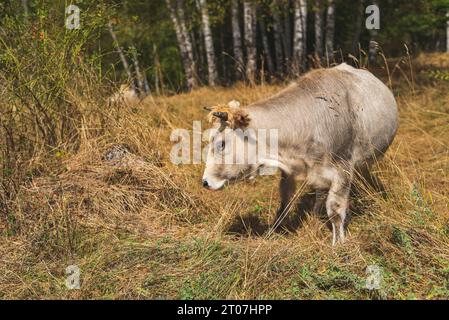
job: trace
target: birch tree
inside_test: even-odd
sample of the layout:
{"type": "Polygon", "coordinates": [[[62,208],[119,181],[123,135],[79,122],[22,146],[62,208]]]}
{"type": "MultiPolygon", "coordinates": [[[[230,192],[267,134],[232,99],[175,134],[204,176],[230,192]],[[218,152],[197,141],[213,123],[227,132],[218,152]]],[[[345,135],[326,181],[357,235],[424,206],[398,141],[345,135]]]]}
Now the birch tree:
{"type": "Polygon", "coordinates": [[[135,82],[134,84],[132,73],[128,62],[123,50],[119,43],[116,35],[113,29],[112,23],[110,22],[109,21],[108,26],[109,32],[113,40],[113,42],[117,52],[118,53],[125,71],[127,75],[128,79],[131,83],[131,89],[135,91],[135,82]]]}
{"type": "Polygon", "coordinates": [[[329,61],[333,61],[334,57],[334,45],[335,23],[335,5],[334,0],[328,0],[328,6],[326,16],[326,29],[325,42],[326,56],[329,63],[329,61]]]}
{"type": "Polygon", "coordinates": [[[306,50],[307,16],[307,4],[305,0],[295,0],[294,15],[295,18],[294,23],[293,53],[294,71],[297,75],[304,66],[306,50]]]}
{"type": "Polygon", "coordinates": [[[142,96],[146,96],[150,94],[150,90],[147,78],[145,73],[146,72],[141,70],[140,65],[138,58],[137,48],[133,47],[131,48],[133,59],[134,68],[138,85],[139,91],[142,96]]]}
{"type": "Polygon", "coordinates": [[[283,68],[284,64],[283,63],[282,42],[281,37],[282,39],[282,28],[281,19],[279,13],[279,4],[278,0],[276,0],[273,5],[272,7],[273,25],[273,33],[275,52],[276,69],[279,74],[283,73],[283,68]]]}
{"type": "Polygon", "coordinates": [[[323,55],[323,40],[322,19],[322,0],[315,0],[314,14],[314,18],[315,46],[315,55],[319,58],[321,59],[323,55]]]}
{"type": "Polygon", "coordinates": [[[264,56],[265,56],[268,69],[269,73],[272,74],[274,73],[274,63],[272,57],[269,43],[265,23],[262,17],[259,17],[259,27],[261,34],[262,38],[262,42],[264,50],[264,56]]]}
{"type": "Polygon", "coordinates": [[[354,53],[358,53],[359,49],[360,37],[362,29],[364,13],[364,0],[359,0],[358,2],[358,6],[356,19],[355,24],[354,34],[352,42],[352,50],[354,53]]]}
{"type": "Polygon", "coordinates": [[[285,59],[288,66],[292,53],[292,39],[291,26],[292,26],[290,14],[291,2],[290,0],[287,0],[285,4],[284,4],[286,7],[284,11],[284,28],[283,37],[284,49],[285,59]]]}
{"type": "Polygon", "coordinates": [[[370,65],[374,65],[375,64],[377,59],[378,45],[377,41],[375,39],[377,35],[377,31],[376,30],[372,30],[371,32],[370,30],[371,38],[369,43],[369,47],[368,56],[370,65]]]}
{"type": "Polygon", "coordinates": [[[256,19],[256,5],[252,0],[244,1],[244,28],[245,46],[247,51],[246,70],[246,76],[248,80],[252,84],[254,84],[257,65],[257,59],[256,36],[256,26],[257,28],[256,19]]]}
{"type": "Polygon", "coordinates": [[[202,25],[205,46],[207,59],[208,69],[208,77],[209,85],[214,86],[217,84],[218,76],[216,65],[215,48],[214,50],[213,39],[210,24],[209,15],[207,7],[207,3],[206,0],[199,0],[201,9],[202,25]]]}
{"type": "Polygon", "coordinates": [[[157,45],[153,43],[153,53],[154,59],[153,61],[155,73],[154,71],[154,80],[156,92],[157,95],[163,94],[164,82],[161,70],[161,66],[159,56],[157,50],[157,45]]]}
{"type": "Polygon", "coordinates": [[[170,17],[174,26],[177,40],[180,51],[185,73],[187,81],[187,85],[189,89],[191,89],[197,86],[196,69],[193,53],[193,48],[188,31],[186,26],[185,17],[183,6],[183,0],[176,0],[176,8],[170,0],[165,0],[170,13],[170,17]]]}
{"type": "Polygon", "coordinates": [[[232,0],[231,7],[232,22],[233,46],[234,58],[237,65],[236,74],[237,78],[241,78],[240,77],[244,69],[244,60],[242,46],[242,37],[240,24],[239,19],[239,4],[238,0],[232,0]]]}
{"type": "MultiPolygon", "coordinates": [[[[370,32],[369,52],[368,55],[369,55],[369,59],[370,65],[374,65],[376,63],[378,50],[379,49],[378,44],[376,40],[378,34],[377,29],[371,29],[370,32]]],[[[378,7],[378,3],[377,1],[373,1],[373,5],[377,7],[378,7]]],[[[368,13],[368,11],[369,7],[368,7],[366,12],[364,13],[368,13]]],[[[374,14],[373,12],[370,13],[374,14]]]]}

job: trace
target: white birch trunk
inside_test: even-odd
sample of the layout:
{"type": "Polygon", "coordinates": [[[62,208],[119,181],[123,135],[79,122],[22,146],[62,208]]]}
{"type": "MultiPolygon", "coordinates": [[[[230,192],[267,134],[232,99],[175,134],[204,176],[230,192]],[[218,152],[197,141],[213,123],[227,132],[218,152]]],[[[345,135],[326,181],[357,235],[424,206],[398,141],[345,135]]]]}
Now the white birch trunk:
{"type": "Polygon", "coordinates": [[[277,1],[276,5],[273,9],[272,16],[273,14],[273,31],[275,50],[276,71],[280,74],[283,72],[284,62],[283,64],[282,42],[282,30],[281,19],[279,13],[279,6],[277,1]]]}
{"type": "Polygon", "coordinates": [[[316,0],[315,3],[315,10],[314,14],[315,18],[314,20],[315,36],[315,53],[317,57],[321,59],[323,55],[323,40],[322,19],[322,0],[316,0]]]}
{"type": "Polygon", "coordinates": [[[359,0],[358,2],[357,15],[356,19],[355,26],[354,36],[352,42],[352,49],[353,53],[358,54],[359,52],[360,37],[362,29],[363,20],[364,14],[364,0],[359,0]]]}
{"type": "Polygon", "coordinates": [[[183,37],[185,50],[188,63],[188,73],[187,80],[189,88],[193,88],[197,86],[197,77],[196,64],[194,58],[193,51],[193,47],[188,30],[186,25],[186,21],[184,11],[184,0],[177,0],[177,9],[181,30],[183,37]]]}
{"type": "Polygon", "coordinates": [[[325,42],[326,56],[328,60],[328,62],[330,62],[334,60],[334,45],[335,23],[335,5],[334,0],[329,0],[328,5],[326,17],[326,29],[325,42]]]}
{"type": "Polygon", "coordinates": [[[299,74],[304,66],[305,61],[306,47],[306,37],[307,15],[307,4],[305,0],[295,0],[295,18],[293,44],[294,42],[293,50],[293,54],[294,70],[295,74],[299,74]]]}
{"type": "MultiPolygon", "coordinates": [[[[376,40],[377,38],[378,33],[376,29],[371,29],[370,32],[369,53],[368,51],[369,59],[369,61],[370,65],[374,65],[376,64],[378,49],[378,44],[376,40]]],[[[378,5],[377,1],[373,1],[374,6],[375,5],[378,5]]]]}
{"type": "Polygon", "coordinates": [[[119,43],[116,35],[113,29],[111,21],[110,23],[109,21],[108,26],[109,32],[113,40],[117,53],[118,53],[128,78],[128,81],[130,81],[132,90],[135,90],[135,85],[133,77],[127,60],[122,48],[121,47],[119,43]]]}
{"type": "Polygon", "coordinates": [[[212,33],[211,31],[209,17],[206,0],[199,0],[201,8],[202,24],[205,45],[208,67],[208,75],[209,85],[214,86],[217,84],[218,79],[218,75],[216,65],[215,49],[214,49],[212,33]]]}
{"type": "Polygon", "coordinates": [[[161,66],[159,56],[157,52],[157,48],[156,44],[153,44],[154,65],[154,71],[155,69],[154,76],[156,94],[159,95],[163,94],[164,88],[163,78],[161,70],[161,66]]]}
{"type": "Polygon", "coordinates": [[[187,29],[185,23],[184,11],[182,7],[182,1],[177,0],[177,10],[173,5],[170,0],[166,0],[166,3],[169,10],[171,19],[174,26],[178,44],[180,49],[181,56],[187,81],[187,85],[190,90],[197,86],[196,71],[195,63],[193,57],[193,49],[187,29]]]}
{"type": "Polygon", "coordinates": [[[272,57],[269,43],[266,31],[266,28],[265,23],[262,17],[260,17],[259,20],[259,24],[260,30],[262,37],[263,46],[264,50],[264,53],[266,60],[269,73],[272,74],[274,73],[274,63],[272,57]]]}
{"type": "Polygon", "coordinates": [[[236,74],[237,78],[239,78],[243,72],[244,68],[244,62],[242,46],[242,37],[240,24],[239,19],[239,4],[238,0],[232,0],[231,8],[232,20],[233,45],[234,58],[237,65],[236,74]]]}
{"type": "Polygon", "coordinates": [[[257,64],[257,59],[256,36],[256,6],[254,2],[249,0],[244,2],[244,16],[245,46],[247,51],[246,72],[246,76],[248,80],[251,84],[255,84],[255,79],[257,64]]]}
{"type": "Polygon", "coordinates": [[[291,2],[292,1],[288,0],[286,3],[287,7],[284,12],[284,35],[283,39],[284,45],[284,52],[287,65],[291,64],[289,63],[292,53],[292,41],[291,26],[292,26],[290,14],[291,2]]]}
{"type": "Polygon", "coordinates": [[[135,47],[132,51],[133,55],[133,62],[136,76],[140,93],[142,98],[150,93],[149,85],[145,73],[142,72],[138,59],[137,50],[135,47]]]}

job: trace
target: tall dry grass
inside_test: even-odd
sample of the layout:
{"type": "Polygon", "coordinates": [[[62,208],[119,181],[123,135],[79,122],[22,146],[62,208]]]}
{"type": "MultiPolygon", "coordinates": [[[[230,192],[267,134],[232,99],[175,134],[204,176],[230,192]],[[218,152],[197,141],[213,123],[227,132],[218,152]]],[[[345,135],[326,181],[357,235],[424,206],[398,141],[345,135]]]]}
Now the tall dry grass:
{"type": "MultiPolygon", "coordinates": [[[[203,299],[229,298],[320,299],[330,298],[345,299],[414,298],[449,299],[449,225],[448,221],[449,149],[449,97],[447,82],[417,71],[418,85],[412,90],[406,71],[393,73],[390,80],[397,96],[400,112],[400,128],[397,138],[387,154],[374,168],[374,173],[386,188],[384,193],[359,180],[351,202],[352,216],[347,244],[332,248],[325,218],[305,214],[305,201],[286,218],[287,233],[271,232],[278,200],[276,177],[262,177],[230,186],[220,192],[205,192],[200,183],[202,165],[175,166],[169,161],[170,133],[174,128],[191,128],[193,120],[204,120],[203,106],[237,99],[247,104],[277,92],[282,86],[259,86],[252,88],[240,85],[229,88],[203,88],[190,93],[167,97],[150,97],[138,105],[107,109],[106,89],[94,86],[98,79],[88,77],[90,72],[81,73],[88,78],[76,81],[80,90],[72,90],[66,85],[62,86],[70,110],[75,109],[77,117],[56,112],[51,116],[55,128],[61,128],[63,118],[72,120],[72,135],[55,134],[55,141],[46,141],[43,134],[33,126],[32,109],[20,116],[31,118],[25,128],[18,123],[11,126],[27,137],[35,137],[41,143],[39,148],[15,150],[13,158],[2,158],[3,168],[12,168],[20,173],[3,175],[0,257],[0,298],[112,299],[135,298],[164,298],[203,299]],[[383,279],[380,290],[368,290],[365,285],[368,265],[380,266],[383,279]],[[81,289],[69,290],[65,285],[65,268],[76,264],[81,270],[81,289]]],[[[9,109],[11,120],[15,120],[11,106],[22,106],[20,100],[8,95],[12,101],[1,101],[2,113],[9,109]]],[[[58,107],[59,95],[55,102],[44,106],[58,107]]],[[[44,96],[37,86],[31,87],[44,96]]],[[[12,135],[18,142],[20,135],[12,135]]]]}

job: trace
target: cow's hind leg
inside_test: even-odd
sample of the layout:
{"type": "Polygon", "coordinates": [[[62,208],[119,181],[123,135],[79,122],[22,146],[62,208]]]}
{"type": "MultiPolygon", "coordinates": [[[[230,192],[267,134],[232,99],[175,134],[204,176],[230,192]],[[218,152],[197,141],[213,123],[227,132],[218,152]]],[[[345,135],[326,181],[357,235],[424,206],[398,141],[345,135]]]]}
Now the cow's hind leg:
{"type": "Polygon", "coordinates": [[[327,214],[332,224],[333,238],[333,245],[344,242],[345,238],[345,233],[344,226],[349,204],[349,198],[352,176],[352,170],[338,170],[335,174],[329,192],[326,203],[326,208],[327,214]]]}

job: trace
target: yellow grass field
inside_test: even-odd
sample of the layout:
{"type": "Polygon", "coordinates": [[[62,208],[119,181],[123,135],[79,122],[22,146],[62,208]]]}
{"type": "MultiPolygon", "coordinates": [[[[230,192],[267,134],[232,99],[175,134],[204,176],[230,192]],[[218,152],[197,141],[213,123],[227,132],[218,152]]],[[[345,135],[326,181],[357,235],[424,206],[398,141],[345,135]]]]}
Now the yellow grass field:
{"type": "MultiPolygon", "coordinates": [[[[449,82],[431,70],[447,71],[448,58],[420,58],[415,61],[414,77],[409,71],[390,68],[391,80],[400,111],[400,128],[396,139],[386,155],[372,170],[386,188],[384,195],[360,181],[351,199],[352,212],[346,244],[335,247],[331,246],[331,233],[326,225],[326,218],[308,214],[305,201],[289,215],[284,232],[271,230],[280,197],[277,192],[279,175],[233,184],[218,192],[206,191],[201,184],[203,165],[175,165],[170,162],[169,153],[173,145],[169,138],[174,128],[191,129],[193,120],[203,120],[203,129],[208,128],[203,107],[237,99],[245,105],[275,93],[285,85],[261,85],[251,88],[241,84],[230,88],[202,88],[189,93],[145,99],[139,106],[121,106],[106,113],[101,122],[105,130],[98,130],[99,122],[89,120],[90,101],[81,96],[76,99],[86,113],[80,129],[80,143],[73,152],[56,150],[40,153],[27,163],[30,174],[17,188],[15,197],[8,201],[10,215],[0,223],[0,299],[162,299],[415,299],[449,299],[449,82]],[[80,270],[80,289],[70,290],[66,286],[66,267],[76,265],[80,270]],[[369,265],[379,268],[382,280],[379,289],[371,290],[366,287],[369,265]],[[130,152],[121,161],[108,160],[105,154],[115,145],[126,145],[130,152]]],[[[308,190],[303,190],[303,197],[307,198],[308,190]]],[[[384,71],[382,77],[387,82],[384,71]]]]}

